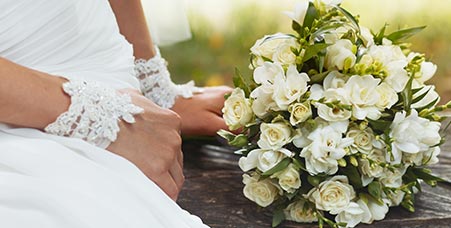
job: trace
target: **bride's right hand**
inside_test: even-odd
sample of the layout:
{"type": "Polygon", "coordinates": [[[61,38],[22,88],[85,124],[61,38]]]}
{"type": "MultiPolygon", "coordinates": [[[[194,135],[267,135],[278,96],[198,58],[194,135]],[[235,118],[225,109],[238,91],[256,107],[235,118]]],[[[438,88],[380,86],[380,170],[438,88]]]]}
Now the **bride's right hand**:
{"type": "Polygon", "coordinates": [[[152,180],[170,197],[176,201],[184,181],[183,168],[183,156],[181,148],[181,138],[180,134],[181,122],[180,117],[173,111],[161,108],[137,92],[130,90],[123,90],[120,92],[130,94],[133,103],[138,106],[144,109],[144,112],[135,116],[136,123],[130,124],[120,121],[120,130],[117,140],[106,149],[127,159],[136,165],[146,176],[152,180]]]}

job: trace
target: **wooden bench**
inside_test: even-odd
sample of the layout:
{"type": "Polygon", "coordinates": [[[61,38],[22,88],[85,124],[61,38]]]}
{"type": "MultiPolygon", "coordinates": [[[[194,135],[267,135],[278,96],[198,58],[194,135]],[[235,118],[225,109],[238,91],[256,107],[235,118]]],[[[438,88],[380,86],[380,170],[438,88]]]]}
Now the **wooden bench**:
{"type": "MultiPolygon", "coordinates": [[[[201,218],[208,225],[215,228],[231,227],[244,228],[271,227],[272,217],[270,211],[260,209],[252,202],[246,199],[243,194],[242,173],[237,164],[239,156],[233,154],[232,149],[210,141],[201,141],[189,141],[184,144],[186,181],[178,202],[185,209],[201,218]]],[[[391,208],[384,221],[375,222],[371,225],[361,225],[357,227],[387,228],[446,228],[451,227],[451,185],[441,184],[434,188],[424,185],[423,192],[416,195],[416,210],[413,214],[400,207],[391,208]]],[[[442,147],[439,164],[433,166],[433,171],[447,180],[451,180],[451,142],[447,141],[442,147]]],[[[316,225],[300,224],[285,221],[280,227],[317,227],[316,225]]],[[[446,135],[450,135],[451,131],[449,129],[446,135]]]]}

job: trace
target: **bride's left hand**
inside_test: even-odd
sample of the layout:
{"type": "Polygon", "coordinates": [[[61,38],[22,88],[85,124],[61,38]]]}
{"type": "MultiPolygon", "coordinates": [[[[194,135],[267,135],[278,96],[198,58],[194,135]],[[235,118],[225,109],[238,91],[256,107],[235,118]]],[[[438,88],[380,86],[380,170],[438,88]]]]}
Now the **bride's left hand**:
{"type": "Polygon", "coordinates": [[[232,92],[232,88],[225,86],[219,86],[217,87],[205,87],[203,93],[195,94],[192,98],[186,99],[182,97],[178,97],[172,109],[174,111],[181,117],[182,126],[181,127],[182,134],[191,136],[196,135],[211,136],[215,135],[218,130],[223,129],[228,129],[222,117],[222,109],[224,105],[224,95],[232,92]]]}

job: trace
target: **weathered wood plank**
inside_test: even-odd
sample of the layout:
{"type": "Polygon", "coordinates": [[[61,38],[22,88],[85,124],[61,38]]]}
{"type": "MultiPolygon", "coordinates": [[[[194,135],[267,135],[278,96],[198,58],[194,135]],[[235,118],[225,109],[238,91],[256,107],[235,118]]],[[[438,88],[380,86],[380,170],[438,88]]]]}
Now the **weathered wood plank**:
{"type": "MultiPolygon", "coordinates": [[[[260,209],[252,202],[246,199],[242,193],[243,186],[241,177],[242,173],[238,167],[237,163],[239,156],[234,155],[231,148],[224,146],[211,145],[211,142],[188,142],[184,147],[186,162],[185,166],[186,182],[178,203],[184,208],[202,218],[204,222],[212,227],[247,227],[251,228],[264,227],[271,227],[271,214],[268,210],[260,209]]],[[[416,196],[416,213],[411,213],[399,207],[391,209],[385,220],[377,222],[371,225],[362,225],[358,227],[382,228],[389,227],[414,228],[440,228],[451,227],[451,185],[444,184],[434,188],[425,185],[422,192],[416,196]]],[[[451,181],[451,142],[449,139],[442,147],[441,162],[433,167],[434,172],[451,181]]],[[[279,227],[303,227],[308,228],[317,226],[285,222],[279,227]]]]}

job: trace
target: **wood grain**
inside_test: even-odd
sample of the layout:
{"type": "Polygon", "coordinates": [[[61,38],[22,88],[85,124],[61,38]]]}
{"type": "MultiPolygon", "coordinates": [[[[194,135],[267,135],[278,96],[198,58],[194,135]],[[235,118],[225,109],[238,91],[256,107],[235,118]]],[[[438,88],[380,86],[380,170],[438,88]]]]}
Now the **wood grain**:
{"type": "MultiPolygon", "coordinates": [[[[218,145],[217,141],[208,141],[192,140],[184,143],[186,181],[178,202],[185,209],[201,218],[208,225],[215,228],[244,228],[271,227],[272,216],[270,210],[260,209],[255,204],[244,197],[242,191],[242,173],[237,164],[239,156],[233,154],[233,149],[223,145],[218,145]]],[[[434,188],[424,185],[423,192],[416,195],[416,210],[413,214],[400,207],[391,208],[385,220],[376,222],[371,225],[361,225],[357,227],[384,228],[388,227],[413,228],[440,228],[451,227],[451,185],[442,184],[434,188]]],[[[439,164],[433,166],[433,171],[446,179],[451,181],[451,143],[448,139],[442,147],[439,164]]],[[[313,225],[284,222],[280,227],[298,227],[303,228],[318,227],[313,225]]],[[[446,134],[448,138],[451,132],[447,130],[446,134]]]]}

